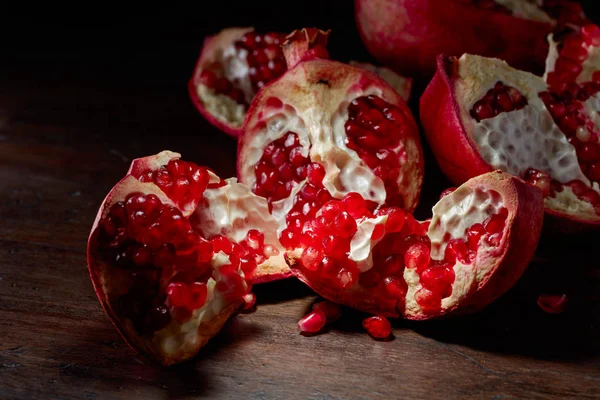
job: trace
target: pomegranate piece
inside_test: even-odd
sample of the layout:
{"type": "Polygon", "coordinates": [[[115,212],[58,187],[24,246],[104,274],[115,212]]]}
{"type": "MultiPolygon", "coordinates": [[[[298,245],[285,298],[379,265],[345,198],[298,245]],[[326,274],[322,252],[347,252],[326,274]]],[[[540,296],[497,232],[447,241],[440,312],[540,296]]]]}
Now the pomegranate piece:
{"type": "Polygon", "coordinates": [[[223,181],[208,169],[180,159],[180,154],[165,151],[156,155],[134,160],[126,176],[115,185],[104,200],[99,210],[88,240],[87,258],[90,275],[99,300],[113,323],[124,338],[135,350],[165,365],[177,363],[192,358],[205,343],[218,332],[229,317],[244,306],[251,307],[256,299],[250,290],[260,268],[287,271],[281,247],[276,235],[277,222],[269,213],[267,201],[234,180],[223,181]],[[185,179],[187,184],[177,184],[185,179]]]}
{"type": "MultiPolygon", "coordinates": [[[[517,281],[531,260],[540,235],[543,217],[542,193],[520,179],[498,170],[473,178],[442,198],[434,208],[432,220],[422,223],[416,221],[412,215],[394,207],[382,207],[353,216],[357,226],[352,236],[336,236],[336,246],[330,246],[332,232],[338,231],[333,222],[341,215],[352,215],[349,210],[358,202],[354,192],[339,200],[330,200],[309,217],[301,220],[293,242],[286,243],[286,257],[295,275],[323,297],[333,302],[384,317],[401,317],[418,320],[434,318],[451,313],[465,313],[481,309],[501,295],[517,281]]],[[[373,322],[374,332],[378,330],[381,322],[373,322]]]]}
{"type": "Polygon", "coordinates": [[[418,78],[430,78],[435,72],[437,55],[444,54],[457,57],[467,53],[506,60],[512,66],[534,72],[542,72],[548,48],[547,36],[552,32],[571,30],[588,23],[580,5],[570,0],[520,1],[476,0],[451,0],[441,3],[436,0],[355,0],[355,17],[362,40],[370,53],[381,63],[399,73],[418,78]]]}
{"type": "Polygon", "coordinates": [[[561,295],[540,295],[537,300],[537,303],[540,308],[547,313],[558,314],[564,312],[568,304],[568,300],[567,295],[563,294],[561,295]]]}
{"type": "Polygon", "coordinates": [[[391,325],[388,319],[384,317],[380,316],[375,316],[364,319],[362,323],[363,326],[372,337],[376,339],[384,339],[388,338],[391,334],[391,325]]]}
{"type": "MultiPolygon", "coordinates": [[[[213,125],[230,136],[237,137],[241,134],[241,127],[249,107],[258,90],[281,76],[288,69],[281,47],[285,40],[285,34],[277,32],[258,33],[252,27],[237,27],[225,29],[205,39],[192,76],[188,84],[189,95],[197,110],[213,125]]],[[[386,68],[379,68],[367,63],[355,63],[357,67],[368,69],[379,75],[397,90],[406,101],[409,96],[413,80],[398,75],[386,68]]]]}
{"type": "MultiPolygon", "coordinates": [[[[355,212],[368,213],[379,204],[395,205],[409,211],[414,210],[421,189],[423,170],[423,158],[417,126],[406,104],[394,89],[373,72],[327,59],[326,45],[328,33],[311,28],[289,34],[283,48],[289,70],[260,91],[254,100],[245,121],[238,149],[238,176],[241,182],[252,188],[253,192],[269,199],[273,213],[285,228],[280,241],[291,246],[296,245],[303,223],[313,217],[317,210],[330,200],[354,193],[365,205],[358,204],[351,209],[337,220],[314,222],[325,223],[324,229],[329,229],[330,222],[345,236],[353,235],[354,224],[351,217],[355,212]]],[[[324,251],[343,251],[333,234],[324,251]]],[[[355,278],[352,270],[346,270],[340,278],[349,282],[355,278]]],[[[306,257],[318,262],[321,253],[309,252],[306,257]]]]}
{"type": "Polygon", "coordinates": [[[438,71],[421,98],[420,114],[426,136],[441,168],[453,183],[460,184],[475,176],[498,169],[522,178],[540,190],[544,196],[547,215],[552,222],[547,227],[563,231],[593,230],[600,228],[600,173],[600,133],[592,117],[598,108],[594,83],[573,86],[573,91],[558,92],[537,76],[512,68],[503,61],[466,54],[460,58],[440,56],[438,60],[438,71]]]}

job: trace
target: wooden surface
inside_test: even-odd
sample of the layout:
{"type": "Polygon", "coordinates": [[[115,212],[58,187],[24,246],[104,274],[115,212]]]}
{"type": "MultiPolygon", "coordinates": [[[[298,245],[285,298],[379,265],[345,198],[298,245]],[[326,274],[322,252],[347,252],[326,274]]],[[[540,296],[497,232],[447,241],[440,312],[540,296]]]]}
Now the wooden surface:
{"type": "MultiPolygon", "coordinates": [[[[64,54],[70,62],[43,61],[45,53],[21,54],[0,75],[0,399],[93,399],[282,398],[339,399],[442,398],[531,399],[600,398],[600,276],[597,258],[598,236],[583,238],[544,237],[538,256],[519,283],[498,301],[476,315],[442,321],[420,322],[394,321],[394,339],[386,342],[373,341],[361,328],[362,314],[346,310],[343,318],[322,334],[308,338],[297,333],[296,324],[317,297],[295,279],[255,287],[259,306],[255,313],[235,316],[192,362],[165,369],[142,360],[126,346],[101,309],[89,280],[85,258],[85,244],[96,210],[109,188],[126,173],[130,160],[166,149],[181,152],[185,158],[210,166],[221,176],[234,175],[235,142],[211,128],[195,111],[187,97],[185,84],[202,37],[186,42],[168,42],[159,46],[158,55],[174,55],[183,47],[186,57],[153,65],[150,51],[131,54],[122,48],[101,53],[64,54]],[[569,311],[560,315],[545,314],[536,306],[537,295],[544,292],[569,294],[569,311]],[[163,73],[175,75],[165,80],[163,73]]],[[[428,154],[428,163],[420,217],[426,216],[438,193],[447,185],[428,154]]]]}

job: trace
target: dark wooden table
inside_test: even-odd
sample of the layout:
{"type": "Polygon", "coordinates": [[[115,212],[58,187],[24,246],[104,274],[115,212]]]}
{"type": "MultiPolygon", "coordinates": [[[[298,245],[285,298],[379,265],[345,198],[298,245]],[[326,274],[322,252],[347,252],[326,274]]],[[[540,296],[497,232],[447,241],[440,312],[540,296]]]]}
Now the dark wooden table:
{"type": "MultiPolygon", "coordinates": [[[[223,176],[234,175],[235,141],[215,131],[196,113],[188,99],[185,84],[202,37],[187,40],[154,43],[132,53],[125,48],[64,54],[45,59],[52,51],[23,55],[0,73],[0,399],[31,399],[270,398],[361,399],[419,398],[557,399],[574,398],[600,398],[600,331],[598,235],[581,238],[544,237],[535,261],[518,284],[499,300],[476,315],[441,321],[420,322],[394,321],[394,339],[386,342],[373,341],[361,328],[362,314],[346,309],[344,317],[319,336],[301,337],[295,325],[318,297],[295,279],[255,287],[258,311],[237,316],[191,362],[165,369],[145,362],[126,346],[102,311],[89,280],[85,258],[85,244],[96,210],[108,190],[127,170],[130,160],[166,149],[181,152],[185,158],[210,166],[223,176]],[[535,303],[541,292],[569,294],[569,309],[562,315],[544,314],[535,303]],[[171,57],[183,50],[184,57],[171,57]]],[[[447,185],[429,154],[424,191],[419,216],[426,216],[437,195],[447,185]]]]}

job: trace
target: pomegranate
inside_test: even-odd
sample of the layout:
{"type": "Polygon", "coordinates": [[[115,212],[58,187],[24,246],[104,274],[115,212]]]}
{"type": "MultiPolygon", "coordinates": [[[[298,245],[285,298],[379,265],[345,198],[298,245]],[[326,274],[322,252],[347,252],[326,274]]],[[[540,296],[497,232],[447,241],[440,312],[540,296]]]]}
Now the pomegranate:
{"type": "Polygon", "coordinates": [[[352,192],[359,193],[360,201],[366,200],[370,207],[380,204],[395,205],[409,211],[414,210],[421,188],[423,172],[423,158],[417,126],[406,104],[395,90],[376,74],[370,71],[327,59],[326,43],[329,33],[312,29],[303,29],[289,35],[283,49],[289,69],[286,73],[259,92],[248,111],[238,149],[238,178],[256,194],[268,199],[273,214],[280,224],[281,241],[289,243],[299,231],[303,222],[313,217],[325,202],[352,192]]]}
{"type": "Polygon", "coordinates": [[[392,331],[390,322],[387,318],[380,316],[374,316],[364,319],[362,325],[373,338],[378,339],[385,339],[390,336],[392,331]]]}
{"type": "Polygon", "coordinates": [[[165,151],[156,155],[134,160],[126,176],[115,185],[104,200],[99,210],[88,240],[87,259],[91,278],[99,300],[113,323],[128,343],[136,350],[163,364],[173,364],[193,357],[206,342],[217,333],[229,317],[243,307],[252,307],[255,299],[250,290],[257,268],[276,269],[285,266],[283,251],[275,235],[277,223],[269,213],[266,200],[253,194],[234,179],[222,180],[206,168],[181,160],[179,154],[165,151]]]}
{"type": "Polygon", "coordinates": [[[499,58],[518,68],[541,73],[548,48],[546,38],[549,33],[573,28],[588,23],[580,4],[569,0],[450,0],[441,2],[434,0],[355,0],[355,16],[361,37],[369,52],[381,63],[400,73],[415,77],[428,78],[435,73],[437,54],[457,56],[467,53],[499,58]]]}
{"type": "Polygon", "coordinates": [[[454,183],[459,184],[474,176],[497,169],[523,178],[542,191],[548,220],[553,228],[564,231],[580,231],[600,228],[600,176],[595,173],[600,170],[599,134],[594,121],[583,112],[595,102],[596,97],[584,98],[553,91],[540,77],[510,67],[507,63],[500,60],[465,54],[460,58],[439,56],[438,71],[421,98],[420,115],[426,136],[442,170],[454,183]]]}
{"type": "Polygon", "coordinates": [[[473,178],[442,198],[433,208],[433,218],[429,221],[419,222],[410,214],[396,207],[379,206],[372,211],[356,192],[348,194],[341,199],[331,200],[320,207],[312,217],[305,218],[297,234],[286,242],[286,257],[295,275],[323,297],[337,303],[379,316],[364,326],[375,337],[390,335],[387,325],[380,317],[401,317],[417,320],[429,319],[452,313],[468,313],[481,309],[500,296],[518,280],[533,257],[540,235],[543,218],[543,198],[540,191],[516,177],[501,171],[494,171],[473,178]]]}
{"type": "MultiPolygon", "coordinates": [[[[248,107],[258,91],[265,85],[281,76],[288,69],[280,45],[284,42],[285,34],[277,32],[257,33],[251,26],[241,28],[227,28],[216,34],[205,39],[199,58],[188,86],[190,97],[199,112],[211,123],[219,129],[234,137],[239,136],[248,107]]],[[[370,70],[379,74],[395,88],[406,101],[409,97],[412,83],[411,79],[402,77],[386,68],[378,68],[369,64],[354,62],[359,66],[370,70]]]]}

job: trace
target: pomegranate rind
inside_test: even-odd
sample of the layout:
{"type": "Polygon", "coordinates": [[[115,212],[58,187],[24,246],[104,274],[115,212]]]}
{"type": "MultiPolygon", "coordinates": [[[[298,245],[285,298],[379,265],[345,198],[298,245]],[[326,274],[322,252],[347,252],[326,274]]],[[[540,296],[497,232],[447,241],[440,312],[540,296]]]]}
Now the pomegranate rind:
{"type": "MultiPolygon", "coordinates": [[[[403,209],[412,212],[416,208],[422,185],[424,166],[423,153],[418,128],[410,110],[400,95],[376,73],[331,60],[315,59],[300,62],[276,81],[272,82],[259,91],[249,109],[242,129],[244,133],[239,138],[237,164],[238,176],[241,182],[250,186],[255,180],[251,156],[258,136],[265,135],[264,129],[260,128],[268,100],[273,97],[283,100],[297,110],[319,110],[325,120],[337,112],[340,105],[348,99],[350,90],[357,97],[370,94],[375,94],[387,102],[397,106],[404,116],[403,120],[406,126],[403,142],[408,159],[401,167],[401,180],[398,184],[400,194],[404,200],[403,209]]],[[[329,189],[327,185],[328,176],[325,177],[325,187],[329,189]]]]}
{"type": "MultiPolygon", "coordinates": [[[[467,131],[461,118],[462,112],[455,89],[458,78],[458,58],[441,54],[438,58],[438,70],[424,92],[420,100],[420,118],[425,135],[438,164],[445,175],[456,185],[460,185],[473,177],[495,170],[480,154],[477,145],[467,131]]],[[[545,206],[545,214],[548,230],[569,233],[592,231],[600,229],[600,219],[591,219],[579,214],[569,213],[545,206]]],[[[514,70],[519,73],[527,75],[526,79],[535,79],[537,83],[543,84],[540,78],[525,72],[514,70]]]]}
{"type": "MultiPolygon", "coordinates": [[[[393,305],[383,305],[373,294],[373,289],[367,289],[355,283],[350,289],[341,290],[333,287],[328,281],[309,276],[299,262],[303,249],[297,249],[287,252],[286,257],[294,275],[321,296],[333,302],[372,314],[414,320],[423,320],[461,314],[473,313],[487,306],[511,288],[522,275],[532,259],[540,237],[543,220],[543,198],[541,192],[518,178],[500,171],[494,171],[471,179],[452,193],[439,201],[450,202],[454,196],[460,196],[461,191],[481,188],[495,191],[502,196],[502,206],[509,210],[502,238],[498,246],[479,254],[472,265],[460,265],[472,278],[472,285],[464,287],[453,286],[452,299],[447,301],[438,313],[425,313],[417,306],[407,307],[399,310],[393,305]]],[[[409,288],[406,300],[420,287],[420,283],[408,281],[409,288]]],[[[436,205],[433,220],[440,216],[436,215],[436,205]]],[[[432,224],[428,230],[434,229],[432,224]]]]}
{"type": "Polygon", "coordinates": [[[205,67],[215,59],[215,55],[220,52],[225,48],[232,45],[238,39],[247,33],[254,30],[250,27],[225,28],[220,32],[204,39],[202,49],[193,71],[192,76],[188,82],[188,90],[190,99],[197,110],[206,120],[218,129],[231,136],[237,138],[241,133],[241,128],[222,120],[208,111],[198,94],[198,88],[200,84],[200,74],[205,67]]]}
{"type": "Polygon", "coordinates": [[[546,37],[555,27],[556,21],[549,19],[545,21],[520,18],[508,14],[482,9],[456,1],[447,1],[442,4],[435,0],[355,0],[355,19],[363,42],[371,54],[381,63],[404,75],[426,78],[435,74],[437,54],[445,54],[457,56],[468,53],[503,59],[515,67],[534,72],[542,73],[548,48],[546,37]]]}

